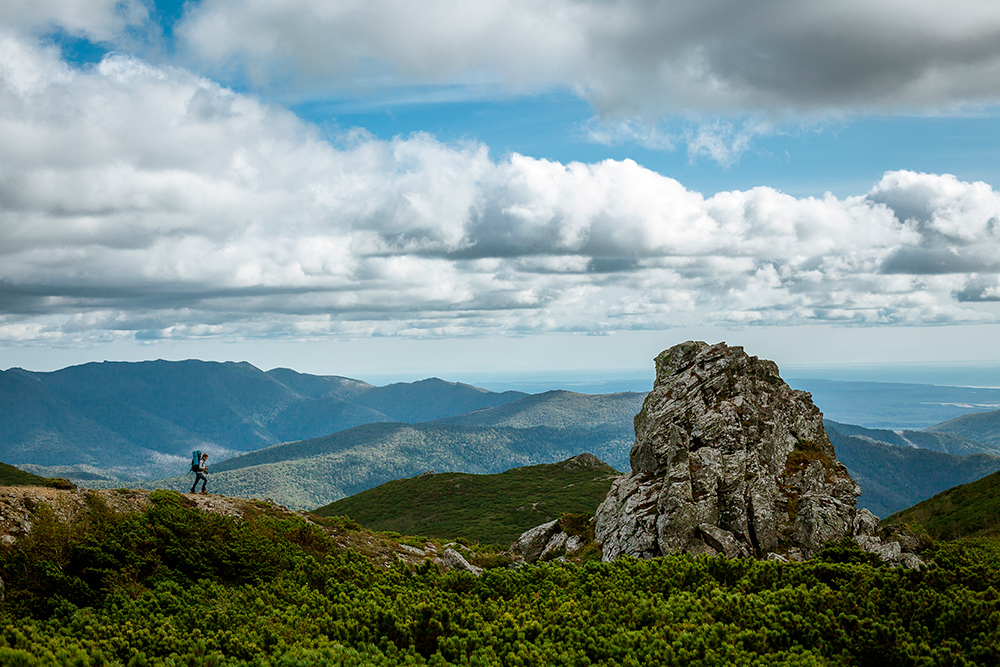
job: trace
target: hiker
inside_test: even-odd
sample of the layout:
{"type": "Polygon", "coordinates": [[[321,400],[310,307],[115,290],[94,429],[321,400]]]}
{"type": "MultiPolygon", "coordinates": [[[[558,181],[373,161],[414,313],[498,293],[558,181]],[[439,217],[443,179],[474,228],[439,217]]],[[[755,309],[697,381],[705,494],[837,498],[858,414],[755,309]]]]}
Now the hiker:
{"type": "Polygon", "coordinates": [[[207,463],[208,455],[207,453],[203,453],[197,463],[192,466],[191,470],[196,473],[196,477],[190,493],[195,493],[198,482],[200,479],[202,482],[202,486],[201,493],[206,493],[207,477],[205,474],[207,471],[207,463]]]}

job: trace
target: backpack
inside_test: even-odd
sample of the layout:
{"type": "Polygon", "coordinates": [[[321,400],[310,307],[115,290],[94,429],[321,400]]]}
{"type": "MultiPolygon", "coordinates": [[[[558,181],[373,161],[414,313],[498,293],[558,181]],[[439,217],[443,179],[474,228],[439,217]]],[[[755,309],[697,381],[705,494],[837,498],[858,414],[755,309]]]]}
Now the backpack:
{"type": "Polygon", "coordinates": [[[200,468],[201,464],[201,460],[202,452],[199,450],[194,450],[192,456],[192,461],[191,470],[196,471],[200,468]]]}

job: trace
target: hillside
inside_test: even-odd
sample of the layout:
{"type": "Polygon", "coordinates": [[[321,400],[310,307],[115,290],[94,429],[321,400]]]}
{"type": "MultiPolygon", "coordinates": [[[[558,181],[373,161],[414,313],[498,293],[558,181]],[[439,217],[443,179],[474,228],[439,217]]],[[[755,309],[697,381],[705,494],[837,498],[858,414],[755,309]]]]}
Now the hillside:
{"type": "MultiPolygon", "coordinates": [[[[380,423],[361,426],[320,438],[278,445],[247,454],[210,466],[209,484],[212,491],[240,497],[269,497],[290,507],[303,508],[317,507],[395,479],[412,477],[430,470],[483,474],[498,473],[515,467],[560,461],[589,450],[603,459],[606,451],[626,456],[631,443],[620,438],[611,429],[499,428],[471,428],[454,424],[434,423],[414,424],[380,423]]],[[[151,481],[146,486],[185,490],[190,488],[194,475],[151,481]]]]}
{"type": "Polygon", "coordinates": [[[456,546],[473,563],[489,569],[482,577],[444,568],[445,544],[411,538],[395,540],[339,522],[294,514],[268,504],[221,497],[127,491],[56,493],[49,489],[0,490],[4,516],[18,516],[20,527],[0,538],[0,576],[6,585],[0,605],[0,664],[33,667],[53,665],[339,665],[635,665],[639,664],[770,665],[994,664],[1000,648],[1000,617],[994,612],[1000,581],[1000,545],[986,540],[937,545],[931,553],[934,569],[915,572],[882,564],[843,544],[803,563],[696,557],[684,554],[649,560],[544,564],[511,569],[504,554],[456,546]]]}
{"type": "Polygon", "coordinates": [[[441,538],[461,537],[476,542],[509,545],[523,532],[540,524],[560,517],[562,513],[593,513],[605,496],[618,472],[592,455],[582,454],[562,462],[516,468],[494,475],[478,475],[462,473],[427,473],[411,478],[392,481],[316,509],[314,513],[323,516],[349,516],[367,529],[441,538]]]}
{"type": "Polygon", "coordinates": [[[160,361],[134,363],[118,362],[91,363],[46,373],[12,369],[0,373],[0,406],[4,406],[0,429],[0,456],[13,463],[46,466],[89,466],[143,476],[168,474],[182,466],[194,448],[210,452],[214,460],[278,443],[322,436],[366,423],[396,421],[425,421],[510,402],[525,396],[517,392],[493,393],[476,387],[434,379],[378,387],[353,379],[331,376],[309,376],[282,368],[265,373],[248,363],[185,361],[160,361]]]}
{"type": "Polygon", "coordinates": [[[0,463],[0,487],[13,486],[32,486],[66,488],[73,486],[67,480],[63,479],[41,477],[30,473],[5,463],[0,463]]]}
{"type": "Polygon", "coordinates": [[[633,433],[633,419],[642,407],[645,394],[630,392],[610,394],[583,394],[567,391],[550,391],[528,396],[502,406],[482,409],[441,420],[446,422],[473,427],[501,427],[528,428],[542,426],[561,428],[589,428],[607,426],[613,427],[631,437],[633,433]]]}
{"type": "Polygon", "coordinates": [[[1000,469],[1000,457],[980,453],[962,456],[925,449],[919,449],[907,444],[891,444],[873,436],[885,437],[882,432],[825,421],[824,425],[837,453],[837,458],[846,465],[852,477],[861,487],[863,492],[857,505],[868,509],[878,516],[885,517],[915,504],[951,487],[978,479],[1000,469]],[[845,435],[840,429],[848,430],[851,435],[845,435]]]}
{"type": "Polygon", "coordinates": [[[930,427],[928,431],[942,431],[956,434],[985,443],[996,446],[1000,449],[1000,409],[988,412],[976,413],[963,415],[943,422],[930,427]]]}
{"type": "Polygon", "coordinates": [[[942,492],[888,518],[887,522],[902,522],[922,525],[933,538],[947,540],[965,537],[1000,536],[1000,471],[969,483],[960,485],[942,492]]]}
{"type": "Polygon", "coordinates": [[[902,447],[926,449],[949,454],[964,455],[983,453],[1000,456],[1000,447],[982,442],[954,433],[929,430],[914,430],[906,429],[895,431],[883,429],[871,429],[851,424],[847,424],[825,419],[824,424],[832,427],[845,436],[859,436],[902,447]]]}

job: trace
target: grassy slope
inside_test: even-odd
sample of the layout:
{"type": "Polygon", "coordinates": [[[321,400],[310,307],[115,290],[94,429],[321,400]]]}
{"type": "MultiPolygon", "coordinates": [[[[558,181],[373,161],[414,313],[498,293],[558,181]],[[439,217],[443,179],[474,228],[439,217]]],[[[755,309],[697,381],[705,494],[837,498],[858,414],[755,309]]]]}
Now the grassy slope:
{"type": "Polygon", "coordinates": [[[988,444],[1000,446],[1000,410],[968,414],[934,425],[927,430],[931,431],[943,431],[958,434],[988,444]]]}
{"type": "Polygon", "coordinates": [[[0,486],[54,486],[66,481],[64,480],[57,480],[39,476],[21,470],[14,466],[4,463],[0,463],[0,486]]]}
{"type": "Polygon", "coordinates": [[[1000,620],[996,592],[1000,587],[1000,552],[996,541],[984,539],[938,545],[931,554],[936,566],[917,572],[876,563],[856,549],[835,548],[803,564],[676,555],[649,560],[624,558],[611,563],[547,564],[506,570],[501,555],[464,552],[491,570],[478,578],[463,572],[446,572],[384,539],[333,521],[325,528],[257,506],[242,519],[194,510],[189,499],[159,493],[141,514],[111,512],[110,503],[89,501],[86,519],[67,524],[36,506],[31,534],[0,549],[0,574],[6,585],[0,607],[0,665],[58,665],[387,665],[459,664],[608,665],[995,665],[1000,654],[1000,620]]]}
{"type": "Polygon", "coordinates": [[[890,520],[923,525],[935,539],[954,539],[960,537],[1000,536],[1000,472],[996,472],[981,479],[949,489],[892,516],[890,520]]]}
{"type": "Polygon", "coordinates": [[[564,512],[592,514],[608,492],[617,471],[596,459],[588,462],[583,456],[558,463],[523,467],[492,475],[477,475],[461,473],[426,474],[411,478],[393,481],[317,509],[314,513],[326,516],[347,515],[366,528],[443,538],[461,537],[480,543],[510,544],[525,530],[559,517],[564,512]]]}
{"type": "MultiPolygon", "coordinates": [[[[477,473],[497,473],[515,467],[559,461],[589,450],[604,460],[604,451],[627,451],[631,444],[599,429],[507,428],[475,429],[449,424],[430,423],[426,424],[370,424],[321,438],[271,447],[210,466],[209,488],[214,492],[241,497],[268,497],[289,507],[313,508],[396,479],[411,477],[429,470],[477,473]]],[[[183,490],[189,489],[194,475],[151,482],[148,486],[183,490]]]]}
{"type": "Polygon", "coordinates": [[[858,500],[858,506],[867,508],[877,515],[883,517],[911,506],[948,488],[975,480],[1000,469],[1000,457],[983,454],[960,456],[929,450],[889,444],[859,435],[845,436],[828,423],[827,431],[835,447],[838,459],[845,464],[856,482],[863,488],[863,494],[858,500]]]}

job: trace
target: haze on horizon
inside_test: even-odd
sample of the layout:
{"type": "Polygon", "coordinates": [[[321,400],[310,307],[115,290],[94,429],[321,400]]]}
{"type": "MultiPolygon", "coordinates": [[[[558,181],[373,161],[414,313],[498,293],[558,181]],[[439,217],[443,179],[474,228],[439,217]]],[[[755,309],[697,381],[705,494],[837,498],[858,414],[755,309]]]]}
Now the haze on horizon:
{"type": "Polygon", "coordinates": [[[1000,5],[980,0],[793,3],[473,0],[467,2],[158,0],[12,1],[0,6],[0,366],[48,370],[99,359],[203,358],[350,376],[647,369],[654,354],[682,340],[726,341],[787,366],[999,362],[1000,304],[1000,5]]]}

